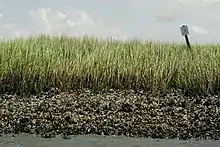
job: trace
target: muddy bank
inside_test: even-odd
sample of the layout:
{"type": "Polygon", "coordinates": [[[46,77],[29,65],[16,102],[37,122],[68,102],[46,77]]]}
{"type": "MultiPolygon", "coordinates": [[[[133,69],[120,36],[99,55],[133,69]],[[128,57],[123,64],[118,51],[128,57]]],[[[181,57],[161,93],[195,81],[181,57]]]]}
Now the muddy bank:
{"type": "Polygon", "coordinates": [[[133,138],[121,136],[110,136],[106,137],[98,135],[84,135],[70,136],[72,137],[68,141],[62,138],[62,136],[58,135],[55,138],[49,139],[42,138],[35,135],[25,134],[16,135],[16,136],[12,138],[9,134],[2,137],[0,137],[0,147],[54,147],[75,147],[73,146],[80,147],[219,147],[220,145],[220,141],[218,140],[202,140],[192,139],[186,140],[168,139],[170,140],[164,139],[159,139],[137,138],[133,138]]]}
{"type": "Polygon", "coordinates": [[[146,93],[138,93],[131,91],[111,91],[107,93],[95,94],[87,90],[81,92],[63,93],[44,93],[37,95],[19,97],[15,95],[4,94],[0,96],[0,135],[11,133],[17,134],[22,132],[42,135],[42,137],[53,137],[56,135],[61,134],[67,138],[71,135],[95,134],[100,135],[123,135],[133,137],[171,138],[187,139],[192,138],[219,139],[220,135],[220,96],[192,97],[183,95],[179,93],[172,93],[165,95],[167,96],[156,97],[146,93]]]}

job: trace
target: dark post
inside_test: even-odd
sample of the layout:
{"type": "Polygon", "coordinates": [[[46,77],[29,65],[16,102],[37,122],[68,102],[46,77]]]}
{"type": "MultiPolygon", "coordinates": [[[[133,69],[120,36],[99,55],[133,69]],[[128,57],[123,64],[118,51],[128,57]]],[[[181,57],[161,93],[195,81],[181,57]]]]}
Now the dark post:
{"type": "Polygon", "coordinates": [[[182,25],[180,28],[182,36],[185,36],[186,43],[189,49],[190,48],[191,50],[191,48],[188,36],[187,36],[189,33],[188,26],[186,25],[182,25]]]}
{"type": "Polygon", "coordinates": [[[188,36],[186,34],[185,37],[186,43],[188,47],[189,48],[191,49],[191,48],[188,36]]]}

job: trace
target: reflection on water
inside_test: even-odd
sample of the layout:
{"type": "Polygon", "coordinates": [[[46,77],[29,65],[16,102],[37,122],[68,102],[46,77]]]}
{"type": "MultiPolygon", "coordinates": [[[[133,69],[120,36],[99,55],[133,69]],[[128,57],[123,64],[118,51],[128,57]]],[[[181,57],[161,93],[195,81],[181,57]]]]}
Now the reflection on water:
{"type": "Polygon", "coordinates": [[[88,135],[84,136],[80,136],[72,137],[72,138],[68,140],[62,139],[62,137],[58,136],[55,138],[46,139],[37,137],[33,135],[29,135],[23,134],[24,135],[20,135],[13,138],[12,137],[8,135],[0,138],[0,147],[74,147],[72,146],[81,147],[113,147],[117,146],[124,147],[174,147],[219,147],[220,145],[220,141],[206,140],[164,140],[166,139],[159,140],[155,139],[137,138],[115,137],[92,136],[88,135]]]}

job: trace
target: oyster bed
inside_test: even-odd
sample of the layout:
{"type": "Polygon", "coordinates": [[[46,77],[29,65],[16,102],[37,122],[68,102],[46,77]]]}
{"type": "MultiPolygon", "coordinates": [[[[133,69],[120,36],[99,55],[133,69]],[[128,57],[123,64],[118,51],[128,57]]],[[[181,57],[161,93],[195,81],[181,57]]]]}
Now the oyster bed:
{"type": "Polygon", "coordinates": [[[59,92],[55,90],[50,90],[52,91],[36,95],[24,96],[5,94],[0,95],[0,135],[9,134],[28,133],[41,135],[43,137],[54,137],[57,135],[62,134],[66,139],[70,135],[97,134],[98,135],[123,135],[133,137],[171,138],[187,139],[191,138],[210,139],[219,139],[220,135],[220,99],[218,95],[214,96],[199,96],[195,97],[189,96],[185,96],[179,92],[175,92],[162,96],[155,96],[145,93],[131,91],[114,91],[114,90],[104,93],[94,93],[88,90],[84,90],[80,92],[59,92]]]}

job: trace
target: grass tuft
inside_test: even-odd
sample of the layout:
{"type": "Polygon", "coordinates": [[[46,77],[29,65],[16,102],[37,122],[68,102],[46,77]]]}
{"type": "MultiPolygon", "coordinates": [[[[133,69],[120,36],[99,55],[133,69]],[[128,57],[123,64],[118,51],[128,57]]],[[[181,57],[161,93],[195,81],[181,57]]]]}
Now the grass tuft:
{"type": "Polygon", "coordinates": [[[89,37],[78,38],[63,36],[55,37],[44,35],[40,35],[35,37],[29,37],[28,39],[18,38],[11,40],[0,42],[0,85],[1,93],[7,92],[30,93],[38,92],[52,87],[56,87],[65,90],[72,90],[85,88],[89,88],[94,90],[119,89],[129,89],[150,91],[156,93],[160,92],[165,93],[173,89],[181,89],[188,93],[198,93],[209,94],[218,93],[220,89],[220,45],[192,45],[192,50],[189,50],[183,45],[163,43],[147,41],[143,43],[136,40],[130,40],[125,42],[113,40],[105,40],[89,37]]]}

